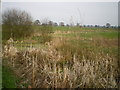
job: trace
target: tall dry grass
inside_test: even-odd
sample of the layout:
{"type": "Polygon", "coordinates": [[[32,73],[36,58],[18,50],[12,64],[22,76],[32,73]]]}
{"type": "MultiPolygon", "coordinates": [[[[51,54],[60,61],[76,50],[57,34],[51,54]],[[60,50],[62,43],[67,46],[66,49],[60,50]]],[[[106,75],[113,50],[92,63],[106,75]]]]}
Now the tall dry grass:
{"type": "MultiPolygon", "coordinates": [[[[84,88],[117,88],[118,86],[116,79],[118,76],[118,66],[117,59],[113,57],[108,54],[105,54],[102,52],[97,53],[97,54],[93,51],[80,48],[80,49],[73,46],[61,39],[60,40],[59,39],[57,40],[53,40],[52,42],[48,43],[45,43],[48,45],[48,49],[43,49],[29,48],[26,50],[14,52],[14,56],[15,57],[11,59],[15,61],[11,63],[11,61],[10,60],[11,65],[14,64],[14,68],[18,69],[14,71],[16,72],[16,73],[21,79],[21,80],[18,87],[22,87],[24,88],[23,84],[27,84],[33,88],[79,88],[77,87],[84,88]],[[59,44],[57,43],[55,42],[59,42],[59,44]]],[[[10,48],[7,50],[5,50],[5,53],[7,52],[8,53],[9,52],[10,48]]],[[[9,56],[13,57],[11,54],[8,54],[6,56],[11,55],[9,56]]],[[[3,58],[6,55],[6,54],[4,54],[3,58]]],[[[7,58],[10,59],[8,58],[10,57],[5,57],[7,58]]],[[[9,46],[12,47],[14,46],[9,46]]]]}

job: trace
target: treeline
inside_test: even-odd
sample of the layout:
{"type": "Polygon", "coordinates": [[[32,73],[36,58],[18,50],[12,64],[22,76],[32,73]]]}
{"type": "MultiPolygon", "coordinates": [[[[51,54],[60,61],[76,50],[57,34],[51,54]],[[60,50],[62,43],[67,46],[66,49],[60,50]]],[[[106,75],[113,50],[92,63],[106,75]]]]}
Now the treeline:
{"type": "Polygon", "coordinates": [[[109,23],[106,23],[106,25],[83,25],[79,23],[73,24],[75,23],[65,24],[63,21],[58,23],[56,22],[54,22],[50,20],[50,21],[43,22],[39,20],[35,20],[33,23],[33,25],[42,26],[46,25],[55,26],[62,26],[73,27],[77,26],[78,27],[92,27],[97,28],[95,27],[100,28],[119,28],[120,26],[114,26],[109,23]]]}

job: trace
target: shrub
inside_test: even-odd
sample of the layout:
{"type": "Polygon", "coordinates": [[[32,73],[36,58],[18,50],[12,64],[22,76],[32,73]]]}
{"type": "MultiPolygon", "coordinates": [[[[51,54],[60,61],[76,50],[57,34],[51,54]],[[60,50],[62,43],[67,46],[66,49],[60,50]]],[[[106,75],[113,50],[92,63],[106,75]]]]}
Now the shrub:
{"type": "Polygon", "coordinates": [[[9,39],[11,36],[13,39],[17,39],[26,37],[30,36],[33,32],[32,25],[32,17],[25,11],[14,9],[8,9],[10,10],[6,10],[3,14],[2,16],[3,22],[3,27],[2,25],[3,29],[2,34],[4,35],[2,35],[4,40],[9,39]]]}
{"type": "Polygon", "coordinates": [[[39,29],[41,34],[41,38],[40,36],[41,40],[42,44],[43,43],[51,41],[52,36],[50,35],[53,31],[52,26],[48,25],[42,25],[39,29]]]}

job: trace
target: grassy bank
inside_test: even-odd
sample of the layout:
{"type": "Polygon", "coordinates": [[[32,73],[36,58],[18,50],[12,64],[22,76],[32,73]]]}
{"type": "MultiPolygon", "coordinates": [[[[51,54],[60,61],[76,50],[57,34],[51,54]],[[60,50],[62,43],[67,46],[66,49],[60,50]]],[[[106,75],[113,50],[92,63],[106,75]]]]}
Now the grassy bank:
{"type": "Polygon", "coordinates": [[[16,77],[13,71],[12,69],[11,71],[11,68],[7,66],[3,65],[2,68],[2,87],[5,88],[16,88],[16,77]]]}

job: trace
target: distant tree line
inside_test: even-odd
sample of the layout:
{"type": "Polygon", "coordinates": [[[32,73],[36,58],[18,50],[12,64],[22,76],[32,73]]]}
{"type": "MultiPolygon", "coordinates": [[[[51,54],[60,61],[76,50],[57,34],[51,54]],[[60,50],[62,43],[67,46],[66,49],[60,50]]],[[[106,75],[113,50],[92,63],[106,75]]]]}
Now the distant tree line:
{"type": "Polygon", "coordinates": [[[64,22],[59,22],[59,24],[55,22],[51,21],[49,21],[46,23],[40,23],[40,21],[39,20],[35,20],[34,23],[34,25],[44,25],[57,26],[65,26],[70,27],[70,26],[74,27],[72,26],[83,27],[93,27],[106,28],[117,28],[119,26],[111,26],[111,24],[109,23],[105,23],[107,24],[102,26],[100,25],[81,25],[80,23],[72,24],[66,24],[66,26],[64,22]]]}

